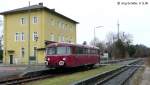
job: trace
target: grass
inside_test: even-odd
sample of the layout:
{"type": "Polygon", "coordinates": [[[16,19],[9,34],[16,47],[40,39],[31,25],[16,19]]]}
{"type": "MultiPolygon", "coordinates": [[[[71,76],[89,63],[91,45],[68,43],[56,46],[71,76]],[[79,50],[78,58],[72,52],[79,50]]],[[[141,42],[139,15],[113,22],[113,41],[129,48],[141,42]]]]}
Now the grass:
{"type": "Polygon", "coordinates": [[[74,82],[82,80],[93,76],[107,71],[110,71],[119,67],[121,66],[119,65],[107,65],[109,66],[105,66],[90,70],[86,71],[80,72],[75,73],[63,76],[51,78],[49,79],[40,80],[28,83],[25,85],[68,85],[74,83],[74,82]]]}

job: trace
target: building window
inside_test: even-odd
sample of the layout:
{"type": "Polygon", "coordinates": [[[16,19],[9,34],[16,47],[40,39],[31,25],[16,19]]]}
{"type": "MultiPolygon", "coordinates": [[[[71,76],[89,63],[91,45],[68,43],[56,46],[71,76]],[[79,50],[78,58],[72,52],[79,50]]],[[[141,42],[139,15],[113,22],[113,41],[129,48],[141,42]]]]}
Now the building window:
{"type": "Polygon", "coordinates": [[[15,41],[18,41],[19,39],[19,35],[18,31],[15,35],[15,41]]]}
{"type": "Polygon", "coordinates": [[[61,36],[58,36],[58,41],[61,42],[61,36]]]}
{"type": "Polygon", "coordinates": [[[65,28],[65,24],[63,22],[62,28],[64,29],[65,28]]]}
{"type": "Polygon", "coordinates": [[[61,21],[59,21],[58,27],[61,28],[61,21]]]}
{"type": "Polygon", "coordinates": [[[21,56],[24,57],[25,53],[25,48],[21,48],[21,56]]]}
{"type": "Polygon", "coordinates": [[[65,24],[65,32],[67,30],[68,26],[68,24],[65,24]]]}
{"type": "Polygon", "coordinates": [[[61,28],[65,29],[64,28],[64,23],[62,21],[61,26],[61,28]]]}
{"type": "Polygon", "coordinates": [[[58,38],[59,43],[60,42],[64,42],[65,41],[65,37],[62,35],[61,34],[58,38]]]}
{"type": "Polygon", "coordinates": [[[36,57],[36,53],[37,47],[34,47],[33,50],[33,56],[36,57]]]}
{"type": "Polygon", "coordinates": [[[72,43],[72,38],[70,38],[69,41],[69,43],[72,43]]]}
{"type": "Polygon", "coordinates": [[[54,19],[50,19],[52,20],[50,22],[53,27],[54,25],[54,21],[55,23],[54,19]]]}
{"type": "Polygon", "coordinates": [[[55,26],[59,26],[56,24],[58,24],[57,20],[55,20],[55,26]]]}
{"type": "Polygon", "coordinates": [[[24,41],[24,32],[22,32],[21,35],[21,41],[24,41]]]}
{"type": "Polygon", "coordinates": [[[20,20],[20,22],[21,24],[25,24],[25,18],[22,17],[20,20]]]}
{"type": "Polygon", "coordinates": [[[33,24],[36,24],[38,21],[38,17],[34,16],[33,17],[33,24]]]}
{"type": "Polygon", "coordinates": [[[70,25],[68,25],[67,28],[67,32],[70,32],[70,25]]]}
{"type": "Polygon", "coordinates": [[[54,41],[54,34],[52,32],[51,37],[51,41],[54,41]]]}
{"type": "Polygon", "coordinates": [[[37,41],[38,37],[38,33],[36,32],[34,32],[33,35],[33,41],[37,41]]]}
{"type": "Polygon", "coordinates": [[[62,41],[63,43],[65,39],[63,35],[62,37],[62,41]]]}

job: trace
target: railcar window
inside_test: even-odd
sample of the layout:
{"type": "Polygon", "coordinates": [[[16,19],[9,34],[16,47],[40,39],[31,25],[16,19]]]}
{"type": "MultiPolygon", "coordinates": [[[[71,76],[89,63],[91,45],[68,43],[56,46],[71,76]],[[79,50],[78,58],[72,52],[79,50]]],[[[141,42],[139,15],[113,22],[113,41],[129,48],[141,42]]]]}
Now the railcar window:
{"type": "Polygon", "coordinates": [[[98,54],[98,50],[96,50],[96,54],[98,54]]]}
{"type": "Polygon", "coordinates": [[[88,54],[92,54],[90,52],[90,49],[88,49],[88,54]]]}
{"type": "Polygon", "coordinates": [[[66,54],[66,47],[57,47],[57,54],[66,54]]]}
{"type": "Polygon", "coordinates": [[[62,54],[71,54],[71,48],[69,47],[50,47],[52,48],[48,48],[47,51],[47,55],[62,54]]]}
{"type": "Polygon", "coordinates": [[[70,47],[66,47],[66,54],[71,54],[71,52],[72,52],[70,47]]]}
{"type": "Polygon", "coordinates": [[[83,48],[83,54],[87,54],[88,53],[88,49],[87,48],[83,48]]]}
{"type": "Polygon", "coordinates": [[[83,48],[82,47],[78,47],[77,50],[77,54],[83,54],[83,48]]]}
{"type": "Polygon", "coordinates": [[[85,51],[86,54],[88,54],[88,48],[86,48],[85,51]]]}
{"type": "Polygon", "coordinates": [[[93,49],[91,49],[90,52],[90,54],[93,54],[93,49]]]}
{"type": "Polygon", "coordinates": [[[90,52],[92,54],[97,54],[97,50],[95,49],[91,49],[90,52]]]}
{"type": "Polygon", "coordinates": [[[48,48],[47,50],[47,54],[50,55],[56,54],[56,48],[48,48]]]}

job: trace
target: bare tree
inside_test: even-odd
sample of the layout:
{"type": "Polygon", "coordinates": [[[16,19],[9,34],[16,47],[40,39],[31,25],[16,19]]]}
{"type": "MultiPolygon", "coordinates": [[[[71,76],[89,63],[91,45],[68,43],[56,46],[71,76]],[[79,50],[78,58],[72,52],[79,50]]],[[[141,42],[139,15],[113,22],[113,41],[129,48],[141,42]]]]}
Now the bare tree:
{"type": "Polygon", "coordinates": [[[107,45],[109,45],[113,44],[116,39],[116,34],[112,32],[111,32],[106,35],[106,39],[107,45]]]}
{"type": "Polygon", "coordinates": [[[90,43],[90,45],[96,46],[97,43],[99,43],[99,39],[98,38],[94,38],[90,43]]]}
{"type": "MultiPolygon", "coordinates": [[[[120,32],[119,35],[119,39],[124,42],[126,43],[130,43],[134,40],[132,40],[133,36],[131,34],[123,32],[120,32]]],[[[106,39],[107,45],[110,44],[110,45],[117,41],[118,39],[118,37],[116,33],[111,32],[106,35],[106,39]]]]}
{"type": "Polygon", "coordinates": [[[104,41],[101,41],[97,38],[96,37],[94,41],[93,39],[90,43],[90,45],[91,45],[95,46],[99,48],[101,53],[103,53],[106,49],[106,45],[104,41]]]}
{"type": "Polygon", "coordinates": [[[104,52],[106,49],[106,45],[104,41],[100,41],[96,43],[96,48],[97,46],[100,50],[100,52],[104,53],[104,52]]]}
{"type": "Polygon", "coordinates": [[[110,32],[107,36],[107,45],[106,43],[107,47],[107,50],[111,55],[112,58],[125,58],[129,56],[127,51],[126,47],[128,47],[128,45],[132,42],[132,38],[130,34],[125,34],[124,32],[120,32],[119,35],[120,35],[118,38],[117,34],[111,32],[111,34],[110,32]]]}

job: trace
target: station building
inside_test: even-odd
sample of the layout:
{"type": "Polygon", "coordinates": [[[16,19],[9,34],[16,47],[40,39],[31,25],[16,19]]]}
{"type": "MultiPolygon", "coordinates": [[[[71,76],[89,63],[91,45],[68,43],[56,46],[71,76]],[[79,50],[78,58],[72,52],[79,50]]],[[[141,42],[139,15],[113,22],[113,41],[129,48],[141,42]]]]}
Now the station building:
{"type": "Polygon", "coordinates": [[[50,9],[44,6],[43,7],[43,3],[39,3],[38,5],[33,5],[8,11],[2,12],[0,14],[4,16],[4,36],[3,59],[4,64],[37,64],[44,63],[45,59],[45,48],[47,43],[56,42],[61,42],[76,43],[76,24],[78,24],[79,23],[57,12],[53,9],[50,9]]]}

